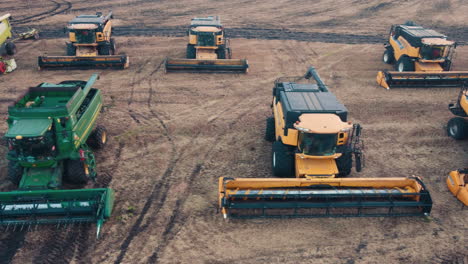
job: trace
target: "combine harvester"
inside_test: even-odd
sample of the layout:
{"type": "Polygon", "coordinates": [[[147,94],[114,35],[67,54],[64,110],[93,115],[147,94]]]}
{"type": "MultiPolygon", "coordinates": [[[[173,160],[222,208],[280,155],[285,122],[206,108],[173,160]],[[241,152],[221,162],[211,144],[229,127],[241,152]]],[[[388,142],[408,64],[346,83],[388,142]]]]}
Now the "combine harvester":
{"type": "Polygon", "coordinates": [[[431,196],[419,177],[370,178],[340,178],[350,175],[354,159],[356,171],[361,171],[363,163],[362,143],[360,139],[361,129],[360,125],[348,122],[348,111],[327,88],[314,69],[310,68],[304,77],[287,77],[276,80],[273,90],[272,112],[274,116],[267,119],[265,139],[273,142],[272,165],[273,175],[281,177],[296,177],[291,179],[271,178],[229,178],[223,177],[219,179],[219,206],[225,218],[274,217],[321,217],[344,216],[404,216],[429,215],[432,207],[431,196]],[[302,79],[310,81],[312,77],[315,82],[297,83],[302,79]]]}
{"type": "Polygon", "coordinates": [[[102,98],[100,90],[91,87],[99,77],[95,74],[87,81],[65,81],[58,84],[43,83],[36,87],[29,88],[29,91],[8,109],[8,131],[5,136],[9,149],[8,156],[8,178],[19,188],[14,191],[0,193],[0,225],[10,227],[45,224],[63,225],[86,222],[96,222],[98,237],[102,225],[110,216],[113,208],[114,192],[111,188],[88,189],[76,189],[85,185],[90,179],[95,181],[97,176],[95,156],[90,148],[101,149],[107,142],[106,131],[104,127],[94,125],[102,107],[102,98]],[[71,184],[75,189],[64,189],[64,183],[71,184]]]}
{"type": "Polygon", "coordinates": [[[67,56],[42,56],[38,57],[38,63],[39,69],[58,69],[67,68],[71,69],[104,68],[109,68],[124,69],[129,67],[129,59],[127,55],[115,55],[116,51],[115,40],[111,38],[112,30],[112,25],[111,20],[113,17],[111,11],[107,16],[103,16],[99,11],[96,15],[80,15],[70,21],[66,29],[69,33],[69,41],[66,48],[67,56]]]}
{"type": "Polygon", "coordinates": [[[407,87],[460,87],[463,83],[468,81],[468,71],[450,71],[452,64],[452,59],[457,44],[453,41],[447,40],[447,36],[430,29],[426,29],[420,26],[414,25],[411,21],[403,25],[394,25],[391,27],[389,39],[385,46],[385,50],[383,56],[383,61],[388,64],[395,64],[395,71],[380,71],[377,75],[377,83],[385,89],[407,87]]]}
{"type": "Polygon", "coordinates": [[[225,31],[218,16],[210,16],[206,18],[192,18],[189,30],[188,28],[189,43],[187,44],[186,59],[182,59],[166,58],[165,63],[166,72],[221,72],[246,73],[248,70],[248,63],[246,59],[232,59],[232,54],[228,39],[225,36],[225,31]]]}
{"type": "MultiPolygon", "coordinates": [[[[447,135],[457,140],[467,139],[468,135],[468,88],[463,87],[458,97],[457,103],[453,104],[449,104],[449,109],[456,117],[450,119],[447,125],[447,135]]],[[[451,171],[446,181],[448,187],[452,194],[460,200],[464,205],[468,206],[468,169],[461,170],[451,171]]]]}
{"type": "Polygon", "coordinates": [[[0,17],[0,74],[5,74],[14,71],[17,67],[15,59],[12,57],[16,52],[16,46],[12,39],[12,29],[9,20],[11,16],[9,13],[0,17]]]}

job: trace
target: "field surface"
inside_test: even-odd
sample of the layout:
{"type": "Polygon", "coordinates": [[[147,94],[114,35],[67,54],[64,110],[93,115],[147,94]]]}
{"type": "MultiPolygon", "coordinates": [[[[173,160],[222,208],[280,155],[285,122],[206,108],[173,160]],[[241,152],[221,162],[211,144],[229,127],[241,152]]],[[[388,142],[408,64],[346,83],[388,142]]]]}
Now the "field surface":
{"type": "MultiPolygon", "coordinates": [[[[35,26],[43,31],[41,40],[19,42],[17,60],[19,67],[14,73],[0,77],[0,120],[7,118],[7,106],[29,87],[45,82],[86,79],[95,71],[102,76],[95,86],[103,91],[106,106],[98,122],[108,128],[110,139],[107,149],[97,152],[98,171],[110,175],[105,181],[117,192],[114,216],[104,225],[100,240],[95,240],[95,227],[82,225],[65,228],[46,227],[37,229],[0,233],[0,263],[348,263],[468,263],[468,211],[447,190],[445,179],[450,170],[467,167],[468,141],[456,142],[446,136],[445,125],[452,116],[446,105],[456,100],[459,89],[400,89],[386,90],[376,85],[375,78],[378,69],[391,69],[381,61],[384,40],[391,24],[411,20],[444,33],[461,43],[454,60],[454,70],[468,70],[468,34],[466,18],[468,6],[464,0],[424,0],[366,1],[357,0],[315,1],[183,0],[179,1],[121,0],[106,1],[72,0],[5,0],[0,2],[0,13],[12,13],[17,31],[35,26]],[[363,137],[366,144],[366,167],[362,173],[352,172],[353,177],[421,176],[431,192],[435,204],[430,218],[374,218],[233,220],[225,221],[217,211],[217,177],[271,177],[271,144],[263,140],[266,118],[271,115],[270,104],[273,81],[278,77],[302,75],[311,64],[317,68],[323,80],[349,110],[350,120],[364,126],[363,137]],[[37,71],[37,55],[64,55],[66,38],[62,31],[67,22],[77,14],[114,11],[115,33],[119,51],[129,55],[131,64],[128,70],[64,71],[37,71]],[[185,31],[191,17],[220,14],[231,40],[234,58],[248,58],[250,68],[248,75],[165,73],[162,63],[166,56],[184,57],[186,44],[185,31]]],[[[0,160],[0,189],[6,191],[14,188],[6,179],[6,159],[0,160]]],[[[6,122],[1,122],[0,131],[7,131],[6,122]]],[[[0,156],[5,157],[7,149],[1,146],[0,156]]]]}

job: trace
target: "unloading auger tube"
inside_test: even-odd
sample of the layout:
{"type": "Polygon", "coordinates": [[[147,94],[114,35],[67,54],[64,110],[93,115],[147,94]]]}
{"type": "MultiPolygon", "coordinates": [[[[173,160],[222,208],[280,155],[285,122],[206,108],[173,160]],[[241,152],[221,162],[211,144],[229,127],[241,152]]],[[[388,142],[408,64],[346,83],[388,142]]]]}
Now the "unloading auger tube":
{"type": "Polygon", "coordinates": [[[219,206],[224,218],[272,218],[295,217],[367,217],[372,216],[376,217],[385,216],[427,216],[431,213],[432,203],[431,196],[420,178],[414,177],[388,178],[312,178],[290,179],[268,178],[234,178],[220,177],[219,182],[219,206]]]}

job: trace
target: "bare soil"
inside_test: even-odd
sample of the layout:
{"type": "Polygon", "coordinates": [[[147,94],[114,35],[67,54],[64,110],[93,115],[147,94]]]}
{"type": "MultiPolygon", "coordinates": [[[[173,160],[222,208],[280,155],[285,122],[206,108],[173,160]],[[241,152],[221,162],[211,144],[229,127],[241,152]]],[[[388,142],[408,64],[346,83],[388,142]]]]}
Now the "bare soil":
{"type": "MultiPolygon", "coordinates": [[[[99,183],[111,187],[117,192],[114,215],[103,227],[101,239],[94,240],[94,225],[71,226],[64,228],[46,227],[0,234],[0,263],[364,263],[468,263],[468,211],[447,190],[445,179],[450,170],[467,167],[468,141],[456,142],[446,136],[445,125],[452,116],[447,107],[449,102],[456,100],[459,90],[455,88],[439,89],[395,89],[388,91],[376,85],[375,76],[379,69],[391,69],[381,61],[382,44],[391,24],[411,20],[437,29],[462,43],[468,40],[465,15],[468,7],[462,0],[414,1],[362,1],[356,0],[324,1],[260,1],[237,0],[230,1],[188,0],[175,1],[5,0],[0,3],[0,13],[11,12],[19,29],[37,26],[44,30],[43,40],[18,42],[18,70],[0,78],[0,118],[6,118],[7,106],[28,87],[44,82],[58,82],[69,79],[86,79],[95,71],[102,76],[95,86],[103,91],[106,107],[98,122],[109,130],[110,140],[106,149],[96,153],[99,173],[110,175],[99,183]],[[217,177],[271,177],[270,157],[271,144],[263,140],[265,120],[270,114],[271,88],[276,77],[302,75],[311,64],[317,68],[324,81],[349,110],[351,120],[364,126],[363,138],[366,144],[366,167],[362,173],[353,172],[352,177],[422,176],[435,202],[431,217],[234,220],[225,221],[217,211],[217,177]],[[128,70],[64,71],[37,71],[37,55],[65,54],[63,27],[74,15],[114,10],[118,49],[130,56],[131,66],[128,70]],[[220,15],[231,36],[234,58],[248,58],[250,66],[248,75],[165,73],[161,62],[166,56],[183,57],[185,52],[185,28],[191,17],[211,14],[220,15]]],[[[454,64],[454,70],[468,70],[468,47],[459,46],[454,64]]],[[[6,179],[6,159],[0,160],[0,189],[7,190],[13,188],[6,179]]],[[[0,156],[5,156],[7,149],[1,146],[0,156]]],[[[6,123],[0,123],[0,131],[6,131],[6,123]]]]}

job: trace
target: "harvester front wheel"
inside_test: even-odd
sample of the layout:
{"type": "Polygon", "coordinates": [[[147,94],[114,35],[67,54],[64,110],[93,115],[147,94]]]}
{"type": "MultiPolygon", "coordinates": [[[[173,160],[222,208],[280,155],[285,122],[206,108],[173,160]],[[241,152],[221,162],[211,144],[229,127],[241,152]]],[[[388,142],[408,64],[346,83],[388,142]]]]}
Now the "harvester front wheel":
{"type": "Polygon", "coordinates": [[[275,140],[275,121],[273,117],[270,117],[266,119],[266,125],[265,136],[265,140],[269,142],[274,142],[275,140]]]}
{"type": "Polygon", "coordinates": [[[280,141],[276,141],[273,143],[272,160],[272,168],[274,176],[281,177],[294,177],[294,156],[289,150],[287,146],[280,141]]]}
{"type": "Polygon", "coordinates": [[[97,126],[95,130],[93,131],[88,139],[88,140],[87,144],[91,147],[95,149],[101,149],[106,145],[107,141],[107,131],[105,127],[103,126],[97,126]]]}
{"type": "Polygon", "coordinates": [[[338,169],[338,177],[344,177],[348,176],[351,172],[352,168],[352,152],[345,152],[347,153],[343,153],[342,156],[337,159],[336,162],[338,169]]]}
{"type": "Polygon", "coordinates": [[[468,129],[466,121],[462,118],[460,117],[457,117],[450,119],[447,125],[447,135],[451,137],[458,140],[465,139],[467,136],[468,129]]]}
{"type": "Polygon", "coordinates": [[[5,48],[7,55],[12,55],[16,54],[16,45],[12,42],[7,42],[5,46],[5,48]]]}
{"type": "Polygon", "coordinates": [[[393,63],[395,58],[394,59],[394,54],[392,50],[388,49],[386,49],[383,54],[383,62],[387,64],[391,64],[393,63]]]}
{"type": "Polygon", "coordinates": [[[396,64],[396,69],[398,72],[402,72],[413,71],[415,70],[414,63],[410,58],[406,57],[401,57],[396,64]]]}
{"type": "Polygon", "coordinates": [[[110,49],[111,55],[115,55],[117,51],[116,48],[115,40],[112,37],[110,40],[110,49]]]}
{"type": "Polygon", "coordinates": [[[98,47],[98,51],[99,55],[111,55],[111,44],[109,43],[104,43],[98,47]]]}
{"type": "Polygon", "coordinates": [[[76,54],[76,47],[71,43],[67,43],[66,48],[66,52],[67,56],[75,56],[76,54]]]}
{"type": "Polygon", "coordinates": [[[22,177],[23,169],[22,167],[18,166],[17,162],[9,161],[8,166],[8,178],[13,184],[18,185],[19,185],[20,182],[22,177]]]}
{"type": "Polygon", "coordinates": [[[194,46],[195,45],[188,44],[187,47],[186,51],[186,55],[187,59],[195,59],[196,57],[196,50],[194,46]]]}
{"type": "Polygon", "coordinates": [[[221,47],[220,45],[216,51],[218,59],[226,59],[226,50],[224,46],[222,44],[221,47]]]}
{"type": "Polygon", "coordinates": [[[66,163],[65,173],[64,177],[67,182],[74,184],[84,185],[84,184],[88,183],[89,179],[89,173],[88,169],[85,164],[83,160],[77,159],[79,160],[68,160],[66,163]]]}

